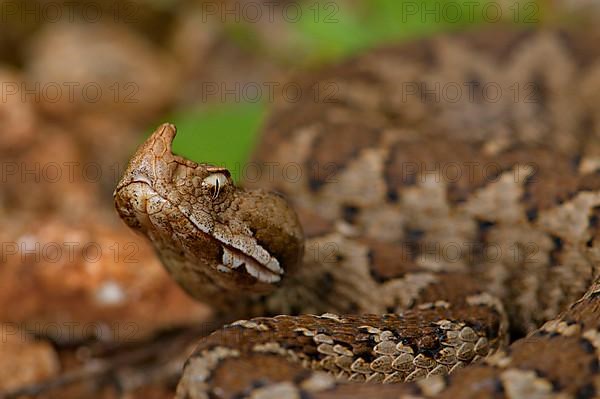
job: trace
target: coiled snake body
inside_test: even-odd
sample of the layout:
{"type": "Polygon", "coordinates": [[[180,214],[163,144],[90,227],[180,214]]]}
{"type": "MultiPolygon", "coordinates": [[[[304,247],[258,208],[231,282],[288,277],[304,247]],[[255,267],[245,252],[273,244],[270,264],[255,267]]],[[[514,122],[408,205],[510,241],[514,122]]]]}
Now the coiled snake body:
{"type": "Polygon", "coordinates": [[[227,169],[190,161],[171,153],[175,127],[165,123],[138,149],[115,192],[116,208],[128,225],[148,236],[169,272],[190,294],[213,305],[222,317],[236,321],[202,340],[187,364],[177,390],[178,398],[330,399],[337,398],[592,398],[600,391],[600,280],[596,279],[600,257],[600,51],[591,32],[582,37],[560,31],[485,32],[440,37],[375,51],[301,79],[301,99],[276,103],[255,157],[263,173],[242,188],[235,186],[227,169]]]}

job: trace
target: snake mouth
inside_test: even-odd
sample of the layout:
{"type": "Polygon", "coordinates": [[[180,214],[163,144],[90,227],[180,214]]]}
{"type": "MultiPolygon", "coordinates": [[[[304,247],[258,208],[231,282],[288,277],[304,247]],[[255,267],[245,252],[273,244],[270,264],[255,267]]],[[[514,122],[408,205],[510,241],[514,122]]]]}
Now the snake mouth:
{"type": "Polygon", "coordinates": [[[180,206],[176,208],[201,232],[217,242],[222,246],[223,252],[221,262],[216,268],[219,272],[226,273],[230,273],[243,265],[247,273],[259,281],[267,283],[275,283],[280,281],[284,271],[280,265],[278,260],[274,257],[251,236],[232,235],[229,231],[214,226],[210,227],[206,223],[202,223],[195,218],[193,214],[180,206]]]}
{"type": "Polygon", "coordinates": [[[242,252],[229,247],[223,244],[223,249],[222,264],[217,266],[217,271],[224,273],[230,273],[239,267],[243,266],[247,273],[261,282],[270,283],[280,282],[283,271],[279,265],[262,264],[250,256],[242,252]]]}

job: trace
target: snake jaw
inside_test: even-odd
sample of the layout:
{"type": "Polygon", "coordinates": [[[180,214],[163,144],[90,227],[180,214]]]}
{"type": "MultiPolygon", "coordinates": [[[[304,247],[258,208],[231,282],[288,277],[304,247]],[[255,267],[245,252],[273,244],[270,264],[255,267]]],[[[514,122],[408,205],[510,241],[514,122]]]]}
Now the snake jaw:
{"type": "MultiPolygon", "coordinates": [[[[242,266],[243,266],[247,273],[254,277],[258,280],[267,283],[275,283],[280,281],[284,272],[275,258],[271,258],[267,264],[260,263],[253,258],[244,253],[240,254],[236,254],[233,250],[223,247],[223,251],[222,264],[217,267],[218,270],[222,272],[228,273],[242,266]]],[[[258,248],[263,249],[259,245],[258,248]]]]}
{"type": "Polygon", "coordinates": [[[210,302],[214,300],[214,286],[234,297],[243,295],[245,290],[252,293],[264,293],[274,289],[277,283],[300,262],[303,251],[303,234],[295,213],[281,196],[258,190],[246,190],[236,187],[227,169],[191,161],[172,153],[172,142],[176,133],[175,125],[163,124],[140,147],[132,158],[114,193],[115,205],[120,216],[132,228],[147,236],[159,254],[166,268],[184,288],[194,296],[210,302]]]}

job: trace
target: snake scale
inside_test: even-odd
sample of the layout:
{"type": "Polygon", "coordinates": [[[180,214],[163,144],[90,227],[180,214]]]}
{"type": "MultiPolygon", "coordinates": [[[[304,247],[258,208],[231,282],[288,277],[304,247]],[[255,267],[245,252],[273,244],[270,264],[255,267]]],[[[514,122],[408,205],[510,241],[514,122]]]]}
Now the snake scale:
{"type": "Polygon", "coordinates": [[[372,51],[342,63],[300,76],[297,81],[303,95],[293,101],[282,97],[274,104],[253,159],[260,176],[236,186],[227,168],[194,162],[173,154],[170,147],[176,132],[174,125],[162,124],[134,155],[115,192],[116,208],[126,224],[148,236],[170,274],[189,294],[212,305],[229,324],[202,340],[187,362],[177,390],[177,398],[329,399],[340,398],[590,398],[600,396],[600,165],[600,47],[593,31],[582,33],[549,29],[527,30],[496,29],[442,35],[372,51]]]}

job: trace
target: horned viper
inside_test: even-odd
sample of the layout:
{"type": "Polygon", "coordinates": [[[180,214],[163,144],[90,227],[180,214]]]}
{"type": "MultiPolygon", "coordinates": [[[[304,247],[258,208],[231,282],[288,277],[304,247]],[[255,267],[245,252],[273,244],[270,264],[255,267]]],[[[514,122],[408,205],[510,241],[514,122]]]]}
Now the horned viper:
{"type": "Polygon", "coordinates": [[[494,30],[440,36],[377,50],[297,79],[297,97],[281,96],[266,124],[251,165],[255,173],[238,187],[226,167],[193,162],[173,154],[171,144],[176,132],[174,125],[162,124],[134,155],[115,192],[116,209],[128,225],[149,237],[169,273],[193,296],[214,306],[219,315],[233,322],[203,340],[188,361],[176,393],[179,398],[331,399],[336,398],[592,398],[599,392],[600,320],[600,220],[600,50],[591,31],[584,35],[550,30],[504,32],[494,30]]]}

